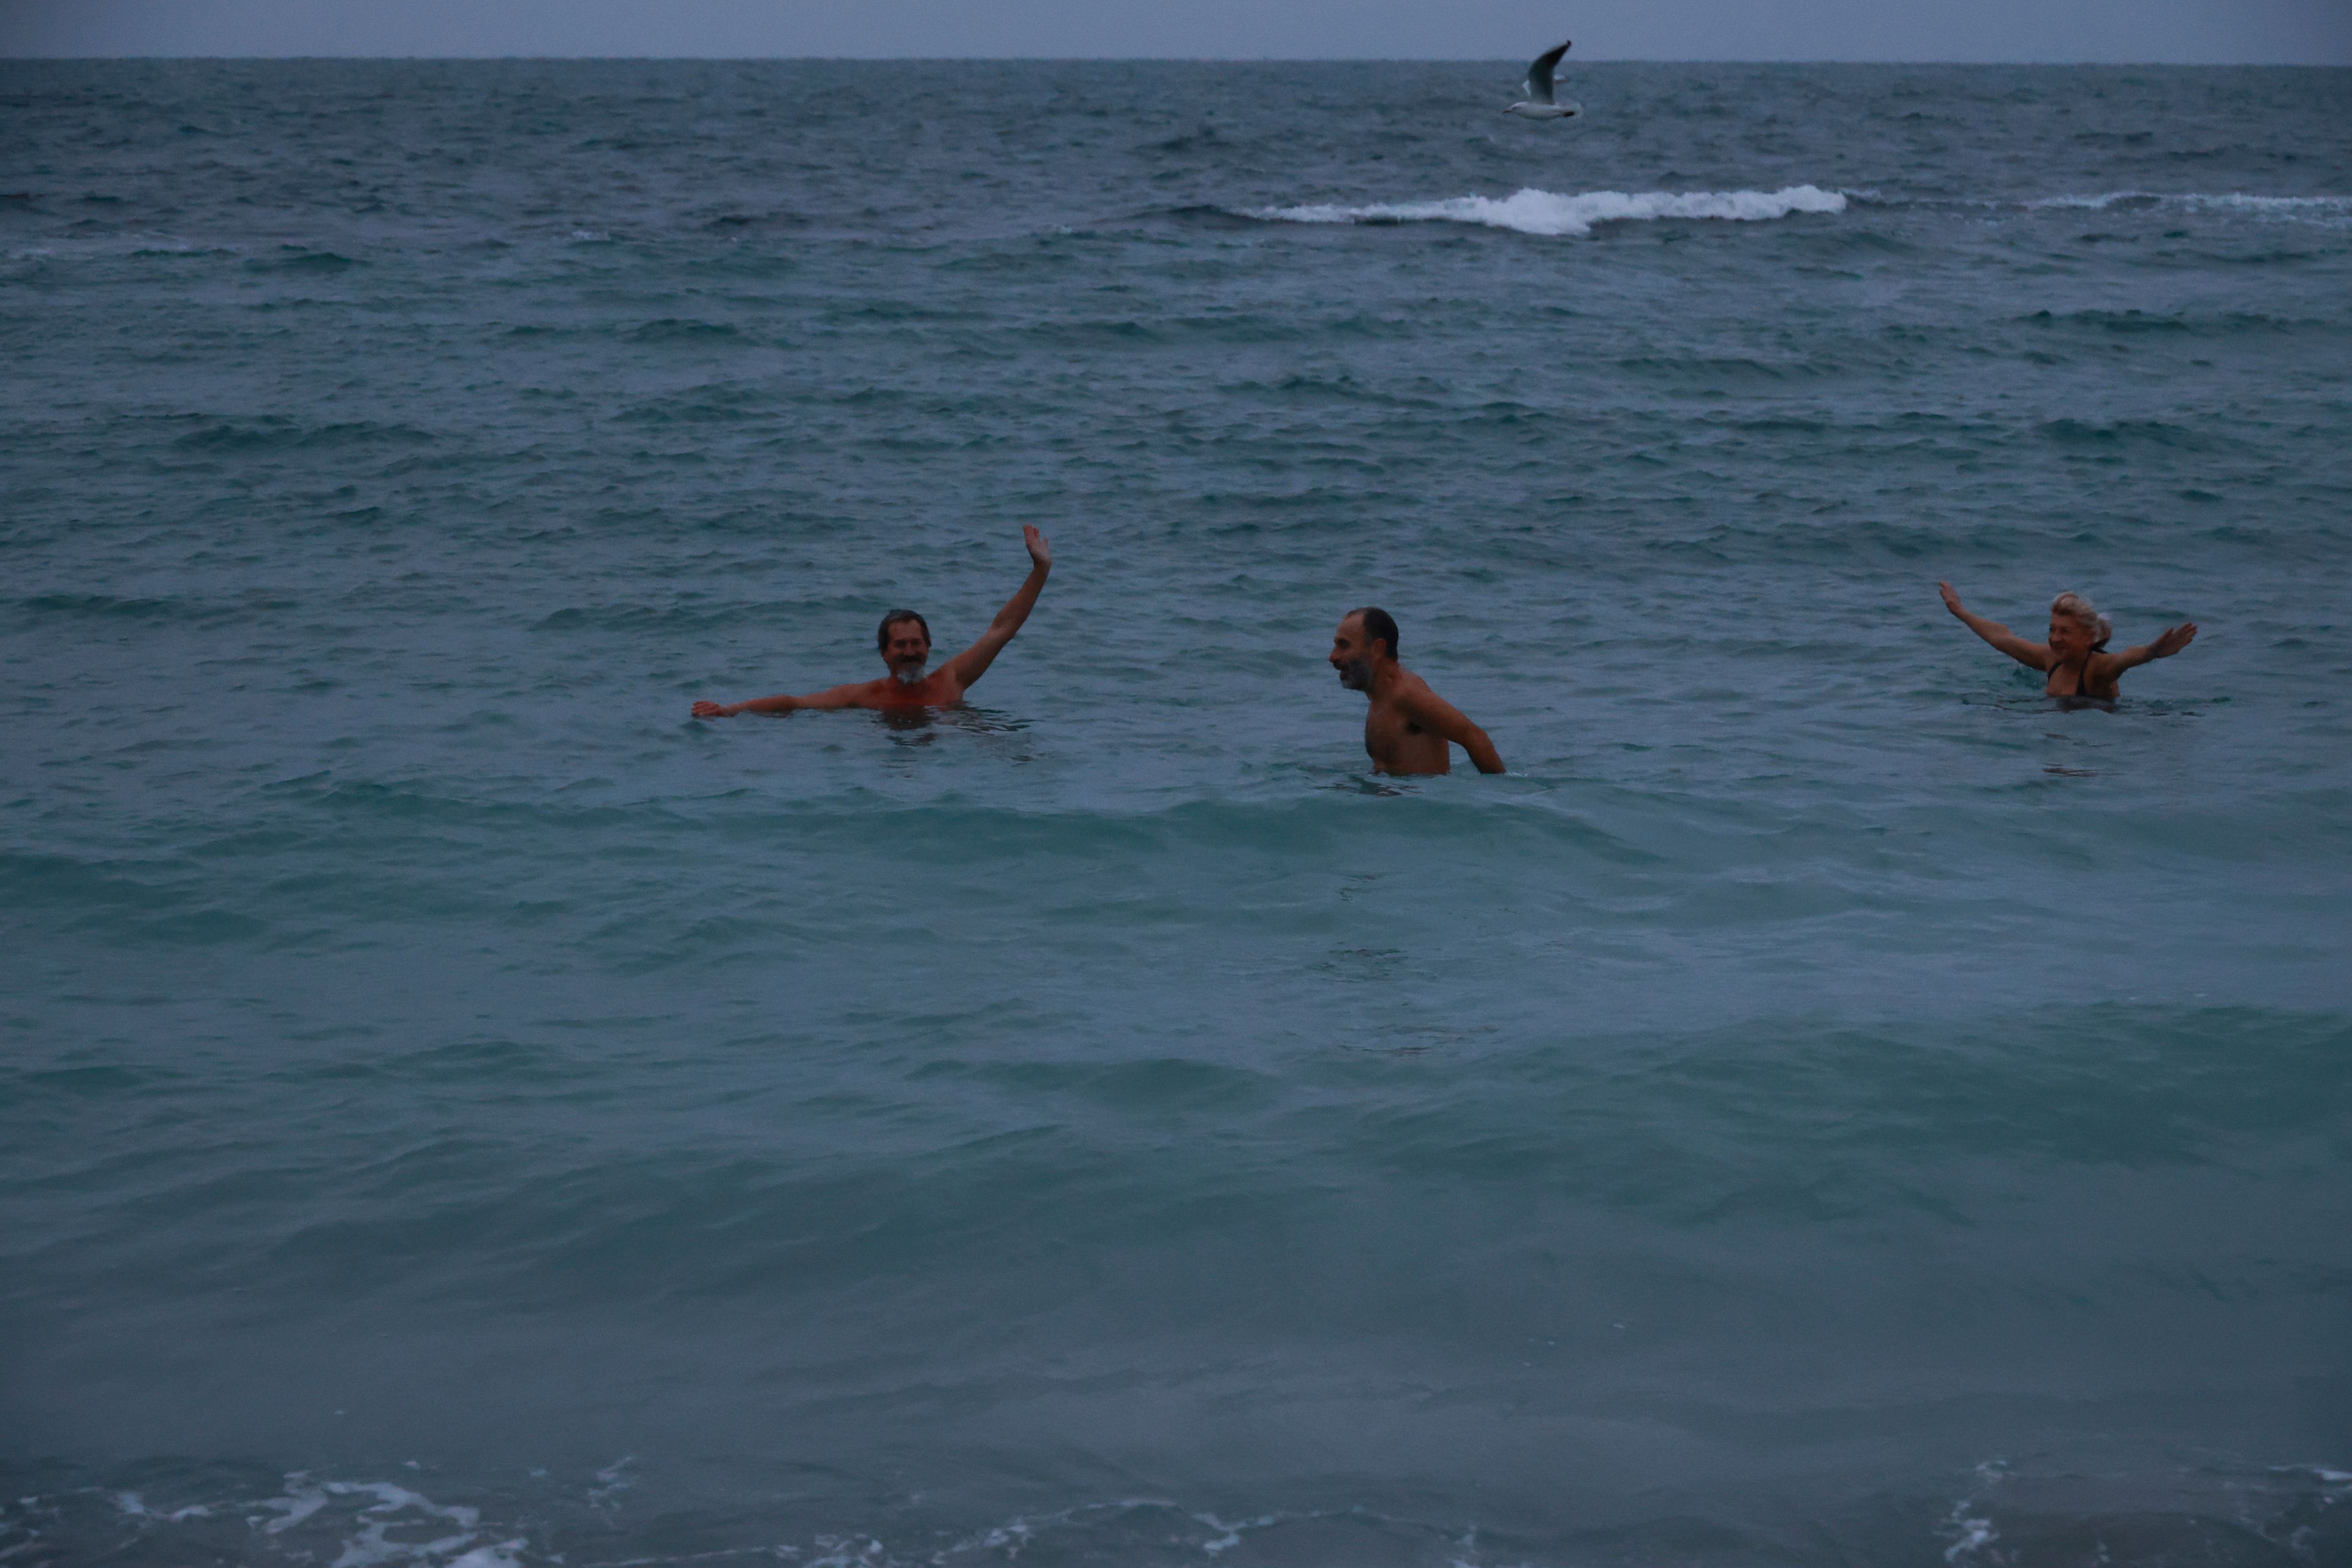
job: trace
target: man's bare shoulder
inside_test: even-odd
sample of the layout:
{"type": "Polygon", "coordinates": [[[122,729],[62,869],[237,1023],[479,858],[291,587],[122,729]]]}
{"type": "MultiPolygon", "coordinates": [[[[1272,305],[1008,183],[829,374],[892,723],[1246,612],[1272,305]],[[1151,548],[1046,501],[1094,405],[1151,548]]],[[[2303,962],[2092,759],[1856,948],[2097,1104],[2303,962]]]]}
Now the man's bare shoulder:
{"type": "Polygon", "coordinates": [[[1391,694],[1391,700],[1409,710],[1421,711],[1433,708],[1446,710],[1451,708],[1422,677],[1400,667],[1398,673],[1399,678],[1391,694]]]}

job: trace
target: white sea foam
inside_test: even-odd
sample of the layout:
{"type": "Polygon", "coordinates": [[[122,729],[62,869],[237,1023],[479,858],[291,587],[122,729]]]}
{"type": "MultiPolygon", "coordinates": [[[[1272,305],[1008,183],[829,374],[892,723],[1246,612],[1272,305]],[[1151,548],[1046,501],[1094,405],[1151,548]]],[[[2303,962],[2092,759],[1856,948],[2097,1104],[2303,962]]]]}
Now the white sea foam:
{"type": "Polygon", "coordinates": [[[515,1555],[524,1548],[526,1542],[520,1538],[476,1548],[449,1562],[446,1568],[520,1568],[520,1559],[515,1555]]]}
{"type": "Polygon", "coordinates": [[[301,1523],[325,1508],[329,1500],[324,1489],[309,1483],[307,1475],[298,1472],[287,1476],[287,1495],[266,1500],[257,1506],[280,1512],[280,1516],[261,1526],[266,1534],[280,1533],[301,1523]]]}
{"type": "Polygon", "coordinates": [[[633,1461],[634,1455],[625,1455],[609,1466],[596,1472],[595,1479],[602,1484],[590,1489],[587,1495],[592,1507],[608,1509],[614,1506],[613,1500],[617,1494],[632,1488],[635,1482],[625,1472],[633,1461]]]}
{"type": "Polygon", "coordinates": [[[1680,193],[1602,191],[1564,194],[1527,187],[1504,199],[1473,195],[1430,201],[1348,206],[1329,205],[1264,208],[1250,215],[1273,221],[1334,224],[1442,221],[1496,226],[1539,236],[1584,236],[1598,224],[1674,219],[1707,219],[1747,222],[1768,221],[1799,214],[1834,214],[1848,205],[1845,195],[1806,184],[1769,192],[1748,190],[1680,193]]]}
{"type": "Polygon", "coordinates": [[[413,1489],[391,1482],[317,1482],[299,1471],[286,1477],[287,1494],[257,1505],[281,1515],[261,1526],[266,1534],[278,1534],[312,1518],[337,1500],[373,1498],[347,1521],[358,1530],[345,1539],[329,1568],[373,1568],[379,1564],[404,1561],[450,1568],[515,1568],[514,1553],[524,1546],[520,1540],[478,1546],[479,1512],[471,1507],[438,1504],[413,1489]],[[430,1533],[424,1541],[392,1540],[394,1530],[430,1533]]]}
{"type": "Polygon", "coordinates": [[[1269,1528],[1284,1521],[1286,1516],[1275,1512],[1242,1521],[1226,1521],[1209,1512],[1193,1512],[1192,1518],[1220,1533],[1216,1538],[1201,1542],[1200,1549],[1213,1559],[1241,1544],[1244,1533],[1269,1528]]]}
{"type": "Polygon", "coordinates": [[[1947,1525],[1958,1536],[1943,1554],[1948,1563],[1958,1564],[1997,1541],[1999,1536],[1989,1516],[1969,1513],[1969,1503],[1965,1501],[1955,1505],[1947,1525]]]}

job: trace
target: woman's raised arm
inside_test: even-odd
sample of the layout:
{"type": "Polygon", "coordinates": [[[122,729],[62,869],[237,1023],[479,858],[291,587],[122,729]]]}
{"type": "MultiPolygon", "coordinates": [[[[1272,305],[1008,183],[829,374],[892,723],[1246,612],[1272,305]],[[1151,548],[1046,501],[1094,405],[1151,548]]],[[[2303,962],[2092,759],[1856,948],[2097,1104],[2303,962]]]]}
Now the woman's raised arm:
{"type": "Polygon", "coordinates": [[[2037,670],[2045,670],[2050,667],[2051,654],[2047,645],[2029,642],[2000,624],[1978,616],[1966,609],[1948,583],[1939,582],[1937,585],[1945,606],[1986,642],[2019,662],[2037,670]]]}
{"type": "Polygon", "coordinates": [[[2160,658],[2170,657],[2189,645],[2196,637],[2199,628],[2196,623],[2189,622],[2167,629],[2148,644],[2134,647],[2105,657],[2109,668],[2118,672],[2160,658]]]}

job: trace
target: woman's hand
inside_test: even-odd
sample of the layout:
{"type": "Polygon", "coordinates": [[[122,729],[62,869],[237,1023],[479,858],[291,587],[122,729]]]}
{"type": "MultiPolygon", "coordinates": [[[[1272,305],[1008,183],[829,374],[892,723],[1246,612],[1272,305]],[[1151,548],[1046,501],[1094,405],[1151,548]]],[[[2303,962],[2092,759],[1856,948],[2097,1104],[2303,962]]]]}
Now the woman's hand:
{"type": "Polygon", "coordinates": [[[692,705],[691,716],[698,718],[730,718],[736,716],[739,709],[707,700],[698,700],[692,705]]]}
{"type": "Polygon", "coordinates": [[[2188,646],[2195,637],[2199,629],[2195,623],[2185,623],[2163,632],[2148,645],[2150,657],[2156,658],[2169,657],[2188,646]]]}
{"type": "Polygon", "coordinates": [[[1948,583],[1939,581],[1937,584],[1939,594],[1946,608],[1957,617],[1966,619],[1966,612],[1958,595],[1948,583]]]}

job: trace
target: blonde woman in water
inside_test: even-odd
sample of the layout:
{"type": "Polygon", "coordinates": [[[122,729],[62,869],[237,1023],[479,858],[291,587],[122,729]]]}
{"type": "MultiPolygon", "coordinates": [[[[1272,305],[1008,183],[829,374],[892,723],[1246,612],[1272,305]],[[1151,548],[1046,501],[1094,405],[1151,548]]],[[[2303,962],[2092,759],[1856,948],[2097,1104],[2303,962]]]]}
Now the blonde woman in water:
{"type": "Polygon", "coordinates": [[[1985,641],[2027,667],[2048,673],[2043,692],[2050,697],[2112,700],[2118,696],[2118,679],[2125,670],[2177,653],[2195,637],[2199,626],[2189,622],[2168,629],[2149,643],[2113,654],[2105,650],[2112,631],[2112,622],[2078,594],[2062,593],[2051,605],[2047,643],[2032,643],[2003,626],[1966,610],[1949,583],[1937,584],[1944,605],[1985,641]]]}

